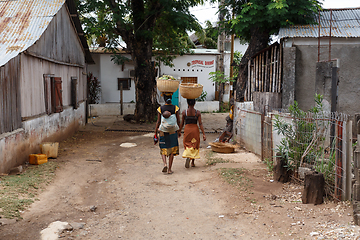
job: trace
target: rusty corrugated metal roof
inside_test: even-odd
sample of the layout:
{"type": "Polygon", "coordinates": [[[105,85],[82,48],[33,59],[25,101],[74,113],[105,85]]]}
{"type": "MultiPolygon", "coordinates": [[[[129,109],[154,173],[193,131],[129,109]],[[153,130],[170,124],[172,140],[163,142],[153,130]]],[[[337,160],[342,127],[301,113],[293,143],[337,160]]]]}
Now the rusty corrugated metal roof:
{"type": "MultiPolygon", "coordinates": [[[[331,27],[331,37],[360,37],[360,8],[353,8],[351,9],[326,9],[320,13],[320,37],[330,36],[330,25],[331,27]]],[[[281,28],[279,31],[279,38],[290,37],[319,37],[319,25],[297,25],[286,28],[281,28]]]]}
{"type": "Polygon", "coordinates": [[[0,66],[4,65],[11,59],[34,44],[41,36],[54,16],[65,2],[65,0],[16,0],[18,1],[10,0],[2,0],[0,3],[0,66]]]}

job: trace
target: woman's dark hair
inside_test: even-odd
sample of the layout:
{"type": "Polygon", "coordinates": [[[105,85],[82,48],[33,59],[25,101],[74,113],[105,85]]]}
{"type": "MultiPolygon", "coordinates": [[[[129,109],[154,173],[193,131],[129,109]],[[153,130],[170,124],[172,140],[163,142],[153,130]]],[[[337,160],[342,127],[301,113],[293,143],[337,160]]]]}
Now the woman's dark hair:
{"type": "Polygon", "coordinates": [[[190,106],[194,106],[196,101],[194,100],[196,99],[187,99],[187,104],[190,106]]]}
{"type": "Polygon", "coordinates": [[[170,104],[172,103],[172,96],[170,95],[164,95],[164,99],[165,103],[170,104]]]}

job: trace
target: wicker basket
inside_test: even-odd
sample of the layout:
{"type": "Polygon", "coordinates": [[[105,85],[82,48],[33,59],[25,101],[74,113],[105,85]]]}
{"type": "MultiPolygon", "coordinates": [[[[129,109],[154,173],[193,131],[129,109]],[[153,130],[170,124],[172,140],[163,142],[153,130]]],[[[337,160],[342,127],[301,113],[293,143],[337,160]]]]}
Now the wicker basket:
{"type": "Polygon", "coordinates": [[[189,83],[181,83],[179,89],[180,89],[180,93],[182,97],[189,99],[195,99],[199,97],[202,93],[203,89],[203,85],[199,84],[189,83]]]}
{"type": "Polygon", "coordinates": [[[228,143],[216,142],[211,142],[213,143],[209,143],[212,149],[212,151],[222,153],[231,153],[235,151],[236,146],[233,145],[228,143]]]}
{"type": "Polygon", "coordinates": [[[170,80],[158,79],[157,82],[157,86],[160,92],[176,92],[179,86],[180,81],[178,80],[170,80]]]}

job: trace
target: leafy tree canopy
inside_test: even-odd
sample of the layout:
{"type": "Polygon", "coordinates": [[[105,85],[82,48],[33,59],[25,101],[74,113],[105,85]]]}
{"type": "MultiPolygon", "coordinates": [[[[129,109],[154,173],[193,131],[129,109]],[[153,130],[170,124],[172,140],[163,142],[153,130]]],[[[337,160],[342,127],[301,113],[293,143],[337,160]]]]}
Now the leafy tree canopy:
{"type": "Polygon", "coordinates": [[[143,41],[144,45],[151,44],[152,49],[160,52],[158,59],[165,61],[165,64],[171,62],[171,58],[165,57],[170,54],[174,54],[181,55],[188,52],[190,48],[194,47],[187,35],[187,31],[193,30],[197,31],[202,28],[196,20],[195,16],[190,13],[189,8],[203,3],[203,0],[154,0],[146,1],[140,0],[124,1],[106,0],[102,1],[84,0],[78,0],[78,8],[85,26],[85,31],[88,37],[95,36],[98,42],[105,39],[107,48],[112,49],[121,46],[120,37],[126,44],[126,48],[123,46],[126,51],[130,53],[135,49],[134,40],[139,40],[143,41]]]}
{"type": "Polygon", "coordinates": [[[315,18],[320,5],[319,1],[315,0],[224,0],[224,4],[219,8],[225,15],[225,20],[223,24],[227,31],[236,34],[249,42],[251,38],[251,29],[256,28],[264,31],[268,31],[270,35],[273,34],[277,34],[279,29],[291,25],[317,23],[315,18]],[[232,13],[236,16],[232,19],[232,13]]]}
{"type": "Polygon", "coordinates": [[[230,34],[236,34],[240,39],[244,39],[249,45],[239,65],[238,76],[236,87],[236,99],[243,102],[247,79],[247,62],[254,54],[268,46],[271,34],[277,34],[280,28],[291,25],[316,23],[316,18],[320,4],[318,0],[220,0],[220,11],[226,18],[221,22],[222,30],[230,34]]]}
{"type": "Polygon", "coordinates": [[[116,50],[120,45],[119,38],[126,43],[125,51],[130,54],[134,63],[135,71],[135,77],[134,77],[136,97],[135,118],[136,121],[153,121],[156,116],[156,109],[158,105],[156,96],[156,92],[155,70],[153,62],[153,53],[155,49],[158,54],[158,59],[163,61],[167,64],[171,64],[172,55],[183,54],[188,51],[191,46],[187,40],[186,31],[196,30],[200,28],[200,24],[197,23],[195,16],[190,13],[189,8],[203,3],[203,0],[95,0],[78,0],[78,7],[86,32],[88,36],[94,36],[107,47],[114,52],[113,59],[116,63],[125,63],[126,59],[119,57],[116,50]]]}

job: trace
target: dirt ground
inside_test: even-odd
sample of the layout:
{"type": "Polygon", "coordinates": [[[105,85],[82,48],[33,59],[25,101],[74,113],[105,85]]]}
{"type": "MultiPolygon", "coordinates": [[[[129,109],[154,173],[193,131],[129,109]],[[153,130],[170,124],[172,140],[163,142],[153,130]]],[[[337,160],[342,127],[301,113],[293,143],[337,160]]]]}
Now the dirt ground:
{"type": "MultiPolygon", "coordinates": [[[[201,143],[201,159],[196,161],[196,167],[188,169],[184,168],[184,159],[180,156],[175,156],[172,175],[162,173],[162,163],[158,145],[153,144],[153,134],[146,131],[154,129],[155,124],[144,124],[140,125],[128,123],[117,117],[100,117],[94,119],[70,139],[60,143],[59,157],[53,160],[61,163],[53,182],[38,196],[38,200],[27,210],[22,213],[23,219],[11,224],[0,226],[0,239],[15,240],[27,240],[42,239],[40,232],[56,221],[67,222],[74,226],[73,230],[65,230],[59,234],[60,239],[240,239],[359,239],[359,227],[352,225],[352,209],[348,203],[327,203],[319,205],[301,204],[301,186],[293,184],[282,184],[273,181],[264,164],[257,156],[239,148],[233,154],[222,154],[214,153],[213,157],[228,159],[230,163],[220,163],[210,166],[206,165],[205,155],[212,150],[207,148],[209,143],[217,137],[219,133],[207,133],[208,140],[201,143]],[[235,187],[224,181],[219,174],[220,168],[243,168],[247,179],[251,179],[251,184],[246,191],[235,187]],[[134,143],[135,147],[120,147],[124,143],[134,143]],[[123,129],[132,129],[138,131],[128,132],[123,129]]],[[[207,132],[219,131],[224,127],[226,114],[203,114],[203,122],[207,132]]],[[[183,150],[181,137],[180,142],[180,154],[183,150]]]]}

